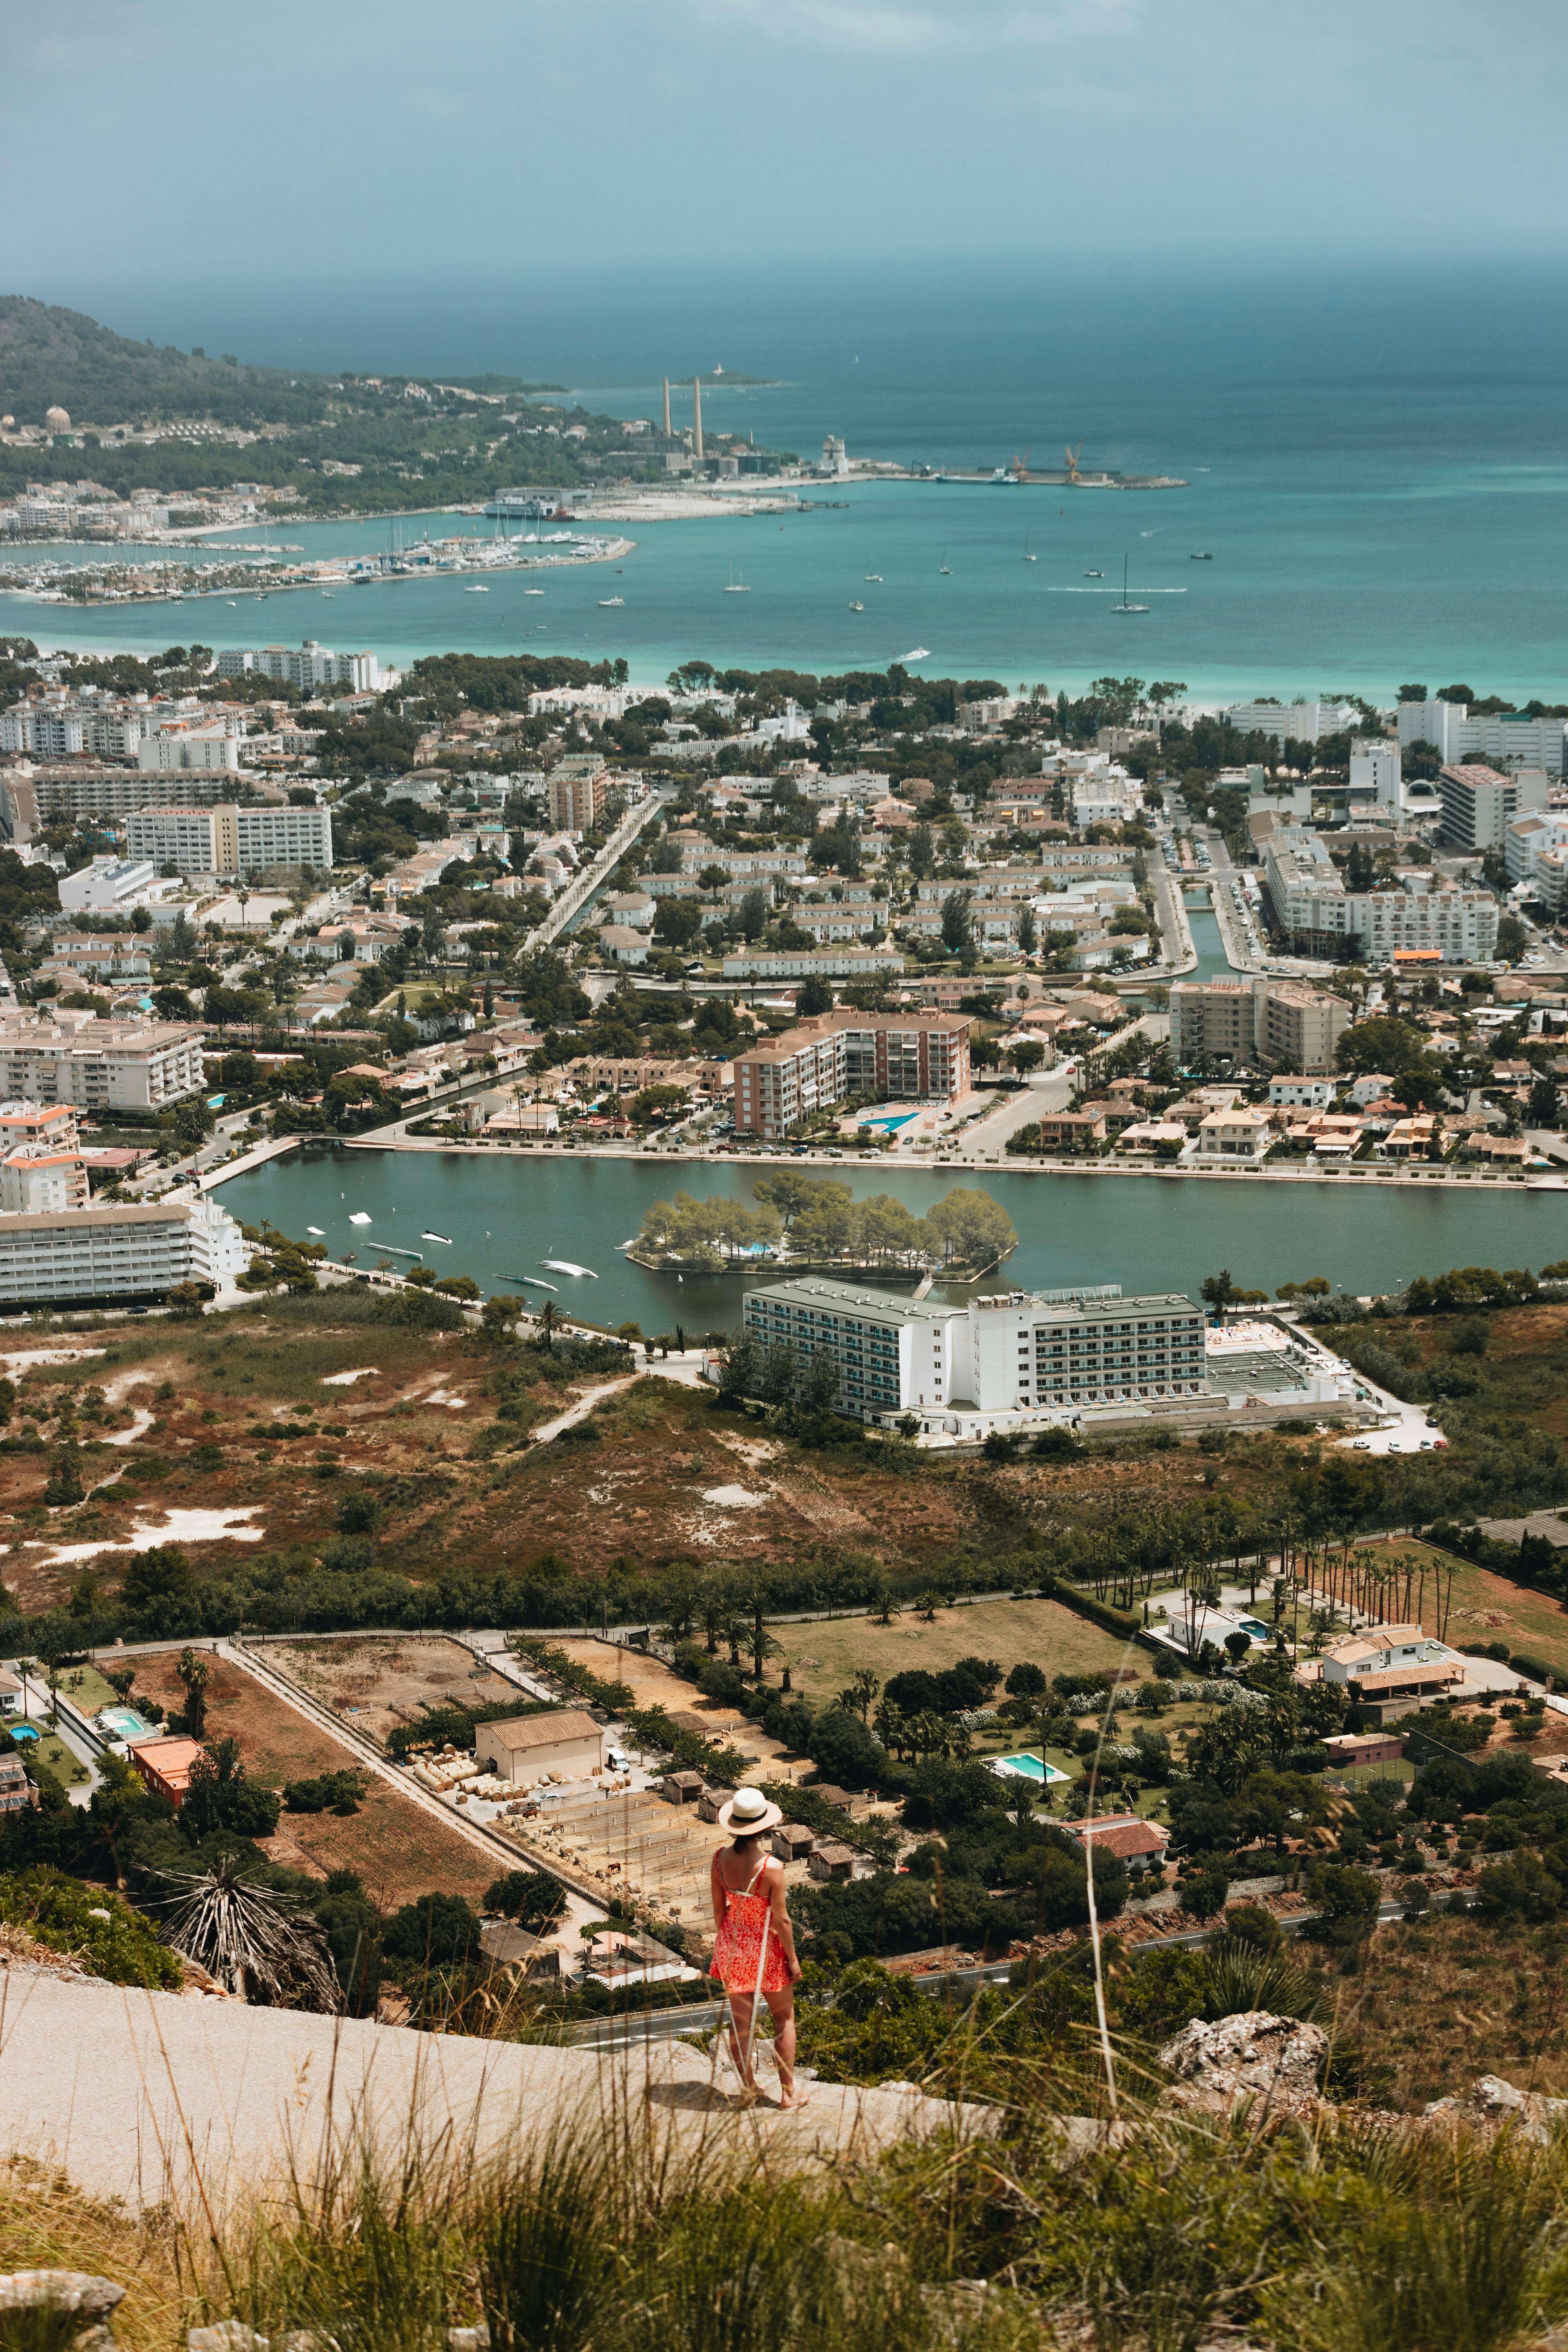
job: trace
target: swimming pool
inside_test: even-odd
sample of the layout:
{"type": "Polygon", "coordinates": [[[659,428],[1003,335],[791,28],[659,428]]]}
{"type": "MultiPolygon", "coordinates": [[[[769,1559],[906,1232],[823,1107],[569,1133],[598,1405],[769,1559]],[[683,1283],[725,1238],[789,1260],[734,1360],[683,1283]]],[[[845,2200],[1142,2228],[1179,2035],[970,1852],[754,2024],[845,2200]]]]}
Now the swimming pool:
{"type": "Polygon", "coordinates": [[[858,1122],[861,1130],[879,1130],[891,1134],[915,1120],[919,1114],[911,1113],[864,1119],[858,1122]]]}
{"type": "Polygon", "coordinates": [[[1047,1784],[1067,1780],[1068,1775],[1040,1758],[1026,1753],[989,1759],[990,1769],[1000,1775],[1030,1779],[1047,1784]]]}
{"type": "Polygon", "coordinates": [[[130,1706],[111,1706],[99,1709],[96,1720],[100,1727],[114,1739],[126,1741],[149,1736],[154,1727],[130,1706]]]}

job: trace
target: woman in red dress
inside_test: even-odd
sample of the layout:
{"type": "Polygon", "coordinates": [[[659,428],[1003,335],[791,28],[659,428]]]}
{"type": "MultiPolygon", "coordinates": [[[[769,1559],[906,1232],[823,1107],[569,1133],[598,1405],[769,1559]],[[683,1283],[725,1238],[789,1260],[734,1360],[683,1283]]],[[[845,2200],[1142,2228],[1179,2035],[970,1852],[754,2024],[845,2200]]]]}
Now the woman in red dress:
{"type": "Polygon", "coordinates": [[[762,1839],[783,1821],[783,1812],[754,1788],[742,1788],[718,1811],[718,1823],[733,1843],[714,1853],[710,1879],[717,1935],[710,1973],[723,1983],[731,2010],[730,2045],[748,2105],[760,2092],[751,2067],[754,2007],[758,1995],[766,2000],[774,2025],[773,2054],[780,2084],[779,2106],[786,2111],[807,2104],[795,2082],[795,2032],[793,1988],[801,1972],[785,1904],[783,1864],[760,1849],[762,1839]]]}

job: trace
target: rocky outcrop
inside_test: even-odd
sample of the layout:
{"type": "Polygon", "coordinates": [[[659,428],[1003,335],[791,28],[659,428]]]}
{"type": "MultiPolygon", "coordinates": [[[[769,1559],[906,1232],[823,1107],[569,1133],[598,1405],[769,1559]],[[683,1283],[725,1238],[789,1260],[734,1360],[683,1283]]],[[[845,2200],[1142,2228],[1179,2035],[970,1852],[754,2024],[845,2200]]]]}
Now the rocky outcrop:
{"type": "Polygon", "coordinates": [[[1521,2090],[1498,2076],[1489,2074],[1475,2081],[1467,2094],[1429,2103],[1423,2112],[1423,2120],[1451,2124],[1467,2129],[1494,2132],[1510,2126],[1532,2141],[1543,2144],[1551,2137],[1552,2127],[1568,2116],[1568,2100],[1521,2090]]]}
{"type": "Polygon", "coordinates": [[[101,2276],[68,2271],[38,2269],[0,2275],[0,2333],[26,2340],[26,2319],[42,2322],[49,2315],[67,2315],[80,2322],[80,2331],[73,2338],[72,2352],[115,2352],[110,2317],[125,2294],[125,2288],[101,2276]]]}
{"type": "Polygon", "coordinates": [[[1269,2115],[1310,2116],[1321,2107],[1320,2081],[1329,2047],[1328,2036],[1319,2026],[1264,2011],[1237,2013],[1215,2021],[1194,2020],[1159,2051],[1160,2063],[1176,2078],[1161,2097],[1168,2110],[1226,2114],[1241,2100],[1253,2101],[1269,2115]]]}

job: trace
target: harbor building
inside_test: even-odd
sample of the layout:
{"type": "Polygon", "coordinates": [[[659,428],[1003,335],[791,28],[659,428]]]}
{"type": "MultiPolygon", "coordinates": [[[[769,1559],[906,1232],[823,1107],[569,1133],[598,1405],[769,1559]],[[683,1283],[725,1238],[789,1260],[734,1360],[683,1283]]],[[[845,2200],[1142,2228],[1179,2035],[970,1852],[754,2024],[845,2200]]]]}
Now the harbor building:
{"type": "Polygon", "coordinates": [[[0,1215],[0,1304],[36,1306],[108,1297],[155,1297],[189,1280],[211,1285],[215,1291],[230,1287],[247,1262],[247,1246],[237,1223],[213,1201],[205,1198],[191,1202],[122,1205],[0,1215]]]}
{"type": "Polygon", "coordinates": [[[276,645],[260,648],[223,650],[216,656],[216,674],[221,677],[235,677],[251,673],[283,681],[300,688],[341,685],[355,692],[379,692],[397,681],[395,673],[383,671],[376,654],[366,650],[341,655],[308,638],[298,650],[276,645]]]}
{"type": "Polygon", "coordinates": [[[845,1010],[802,1023],[769,1045],[735,1056],[733,1113],[736,1131],[780,1139],[799,1120],[849,1097],[952,1103],[970,1089],[969,1020],[963,1016],[912,1009],[909,1013],[875,1014],[845,1010]]]}
{"type": "Polygon", "coordinates": [[[1123,1297],[1118,1286],[1030,1294],[1019,1291],[973,1298],[963,1306],[904,1297],[829,1278],[811,1276],[773,1284],[746,1294],[742,1328],[760,1345],[788,1345],[805,1363],[826,1353],[838,1368],[838,1410],[885,1423],[913,1413],[930,1433],[978,1435],[1026,1414],[1060,1421],[1077,1410],[1206,1396],[1204,1314],[1182,1294],[1123,1297]]]}
{"type": "Polygon", "coordinates": [[[276,866],[308,866],[326,870],[333,866],[331,815],[326,807],[299,806],[243,807],[232,803],[209,807],[168,806],[134,812],[126,818],[127,856],[150,861],[161,871],[172,865],[184,877],[249,875],[276,866]]]}

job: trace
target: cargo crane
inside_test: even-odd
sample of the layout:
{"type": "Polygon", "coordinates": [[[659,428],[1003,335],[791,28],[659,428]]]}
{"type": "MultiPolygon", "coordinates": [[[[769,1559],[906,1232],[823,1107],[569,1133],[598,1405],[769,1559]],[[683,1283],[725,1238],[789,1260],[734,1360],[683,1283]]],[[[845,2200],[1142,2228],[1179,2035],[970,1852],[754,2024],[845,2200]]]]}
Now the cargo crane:
{"type": "Polygon", "coordinates": [[[1078,486],[1081,479],[1078,463],[1081,449],[1081,442],[1077,447],[1066,446],[1065,453],[1068,486],[1078,486]]]}
{"type": "Polygon", "coordinates": [[[1016,455],[1012,457],[1010,469],[1016,480],[1022,485],[1028,482],[1028,461],[1031,451],[1026,449],[1021,457],[1016,455]]]}

